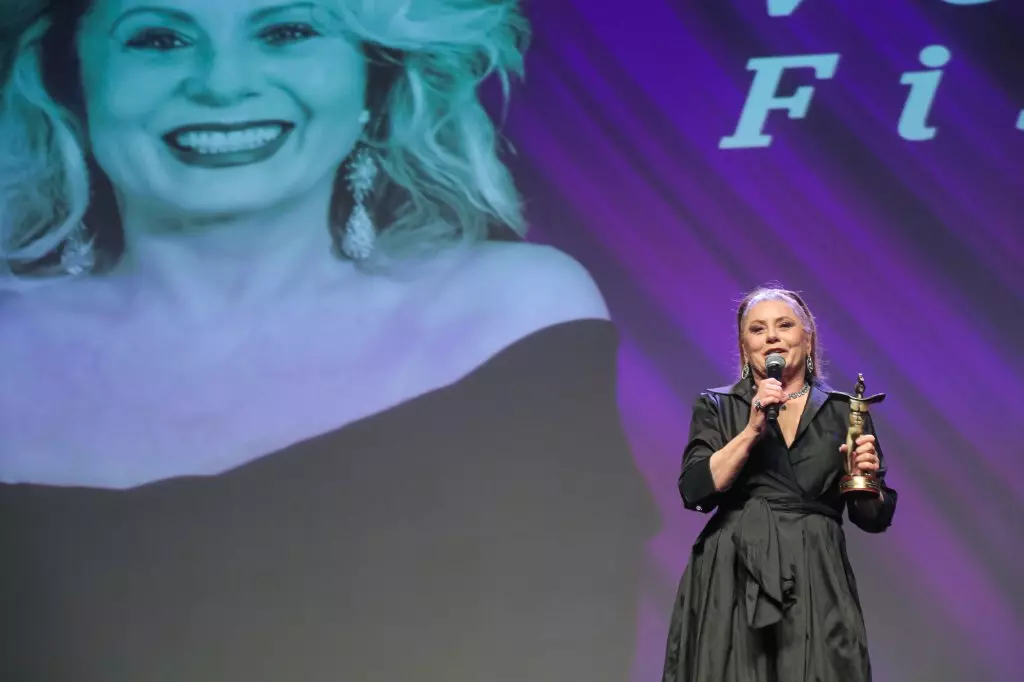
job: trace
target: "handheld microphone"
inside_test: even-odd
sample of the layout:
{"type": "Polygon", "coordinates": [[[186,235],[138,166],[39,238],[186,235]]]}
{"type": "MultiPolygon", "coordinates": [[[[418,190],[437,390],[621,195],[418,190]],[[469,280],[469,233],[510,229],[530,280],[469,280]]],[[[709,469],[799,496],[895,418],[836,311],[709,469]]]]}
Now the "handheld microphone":
{"type": "MultiPolygon", "coordinates": [[[[781,354],[773,353],[766,358],[766,373],[768,378],[775,379],[781,382],[783,371],[786,365],[785,359],[781,354]]],[[[768,405],[765,409],[766,419],[770,422],[777,421],[779,409],[779,404],[775,403],[768,405]]]]}

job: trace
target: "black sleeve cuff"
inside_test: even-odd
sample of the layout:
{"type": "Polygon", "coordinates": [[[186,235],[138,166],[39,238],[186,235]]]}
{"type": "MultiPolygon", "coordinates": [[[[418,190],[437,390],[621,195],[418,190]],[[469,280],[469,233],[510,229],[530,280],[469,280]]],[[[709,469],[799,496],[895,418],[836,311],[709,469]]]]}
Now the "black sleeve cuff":
{"type": "Polygon", "coordinates": [[[883,502],[874,513],[867,516],[855,502],[851,502],[848,508],[849,519],[859,528],[867,533],[882,533],[890,527],[894,516],[898,498],[898,493],[893,489],[883,486],[883,502]]]}
{"type": "Polygon", "coordinates": [[[710,468],[710,456],[692,460],[684,469],[679,479],[678,487],[685,509],[707,513],[711,512],[717,504],[717,494],[710,468]]]}

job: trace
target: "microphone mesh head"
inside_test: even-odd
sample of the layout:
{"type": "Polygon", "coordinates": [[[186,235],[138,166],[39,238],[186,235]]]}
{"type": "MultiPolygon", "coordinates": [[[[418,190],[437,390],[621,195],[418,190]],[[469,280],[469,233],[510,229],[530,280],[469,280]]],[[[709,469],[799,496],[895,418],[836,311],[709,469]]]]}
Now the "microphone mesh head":
{"type": "Polygon", "coordinates": [[[766,369],[774,369],[776,368],[780,370],[786,366],[786,360],[781,354],[773,353],[766,358],[766,369]]]}

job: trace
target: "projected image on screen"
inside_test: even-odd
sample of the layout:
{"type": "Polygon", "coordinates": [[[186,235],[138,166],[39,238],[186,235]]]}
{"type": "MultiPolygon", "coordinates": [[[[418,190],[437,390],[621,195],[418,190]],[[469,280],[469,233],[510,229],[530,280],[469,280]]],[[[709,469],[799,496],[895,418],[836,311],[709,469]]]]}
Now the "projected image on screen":
{"type": "Polygon", "coordinates": [[[520,71],[529,28],[513,1],[27,0],[4,4],[0,88],[0,328],[0,481],[0,678],[28,682],[420,680],[426,682],[626,680],[634,651],[637,566],[654,525],[648,497],[619,424],[615,390],[617,335],[598,290],[582,266],[557,250],[522,243],[521,200],[500,157],[500,136],[477,95],[486,79],[506,86],[520,71]]]}

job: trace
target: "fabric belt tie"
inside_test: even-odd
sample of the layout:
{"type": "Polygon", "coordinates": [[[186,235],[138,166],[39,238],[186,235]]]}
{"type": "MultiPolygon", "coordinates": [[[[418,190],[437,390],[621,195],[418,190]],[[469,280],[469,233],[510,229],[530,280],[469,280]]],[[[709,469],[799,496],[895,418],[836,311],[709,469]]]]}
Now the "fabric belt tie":
{"type": "Polygon", "coordinates": [[[765,628],[780,621],[785,610],[791,605],[795,580],[788,565],[783,565],[780,549],[779,528],[774,511],[827,516],[841,522],[841,514],[831,507],[819,502],[799,500],[771,500],[761,497],[750,498],[742,508],[733,537],[738,559],[745,570],[744,593],[748,626],[754,629],[765,628]]]}

